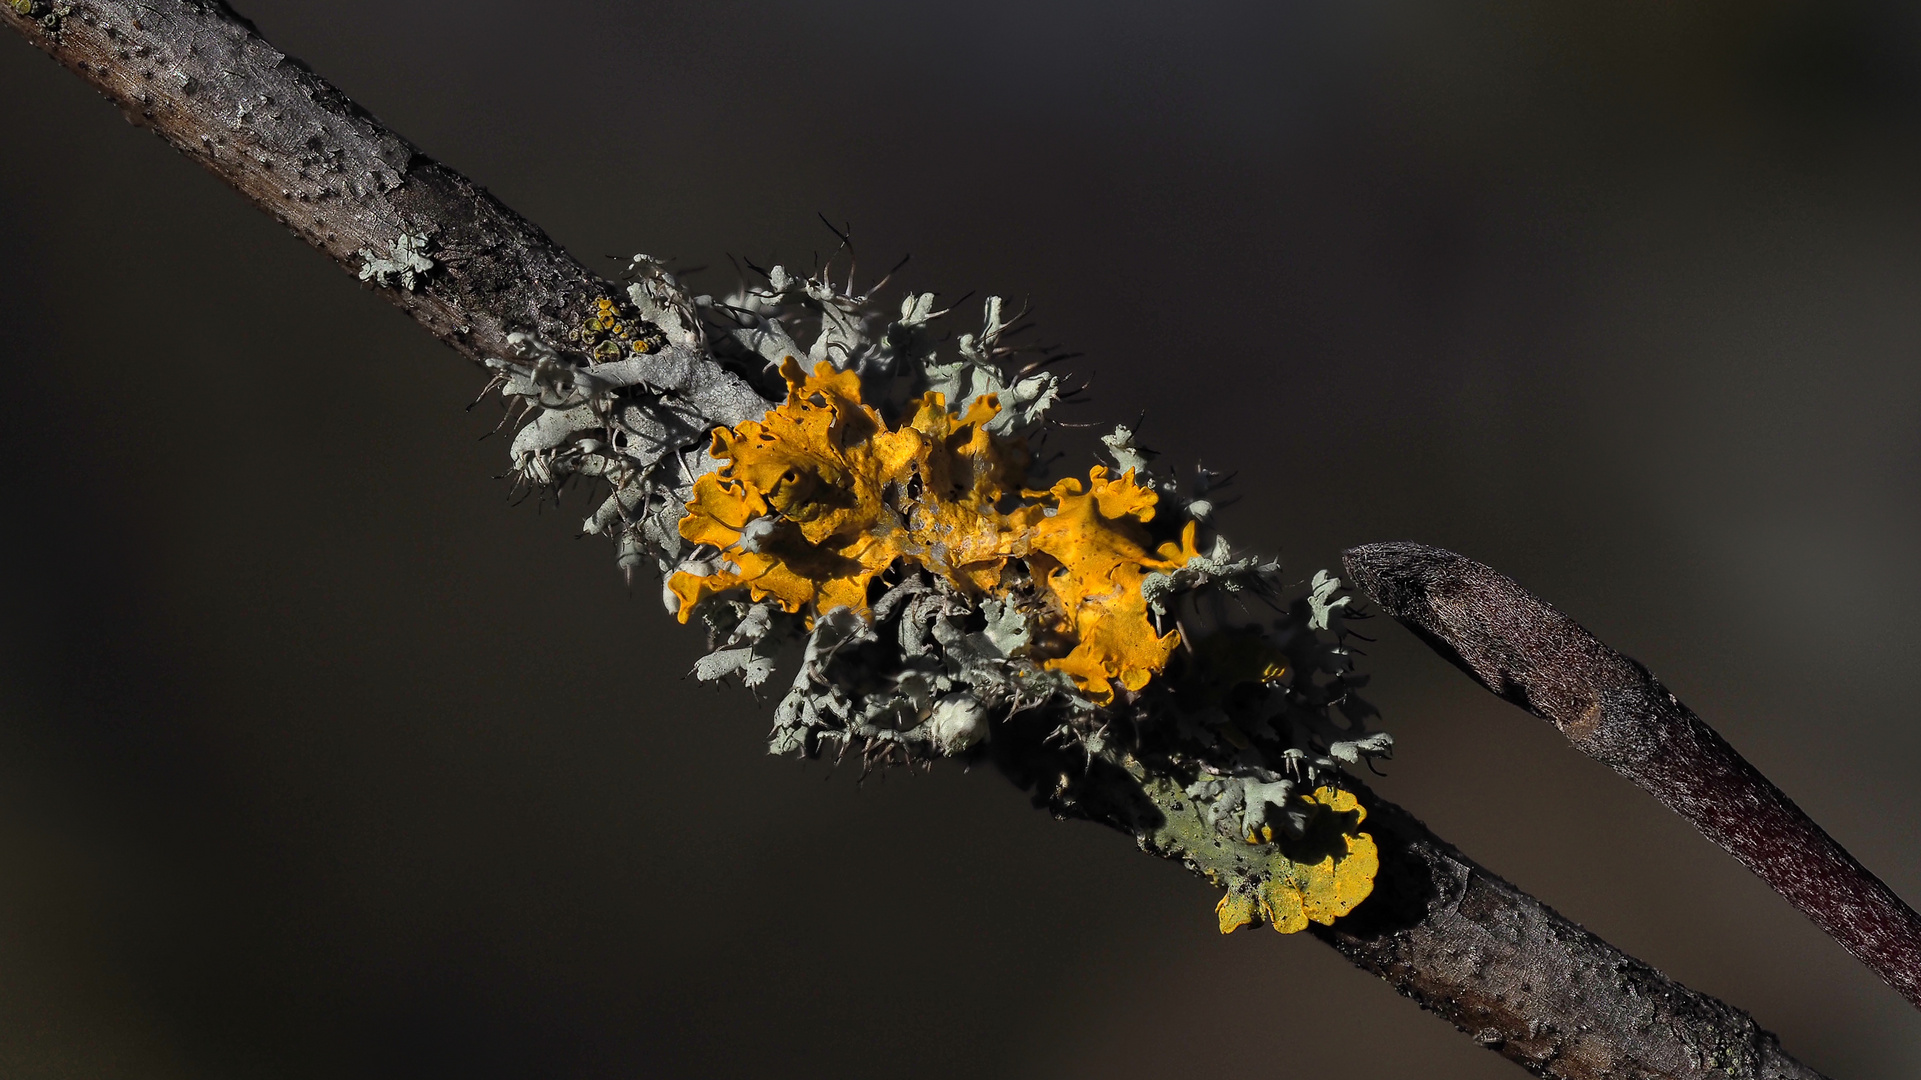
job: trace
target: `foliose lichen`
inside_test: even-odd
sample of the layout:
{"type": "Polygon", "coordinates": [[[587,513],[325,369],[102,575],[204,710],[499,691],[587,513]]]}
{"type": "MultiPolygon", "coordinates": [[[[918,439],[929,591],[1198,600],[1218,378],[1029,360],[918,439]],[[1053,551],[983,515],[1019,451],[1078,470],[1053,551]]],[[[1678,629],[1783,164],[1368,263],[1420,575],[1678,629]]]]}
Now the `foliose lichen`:
{"type": "Polygon", "coordinates": [[[401,288],[411,291],[415,288],[419,277],[435,267],[435,262],[425,254],[428,241],[427,236],[402,233],[391,243],[389,256],[379,256],[369,249],[361,248],[355,253],[364,261],[358,276],[361,281],[373,280],[380,287],[389,287],[397,279],[401,288]]]}
{"type": "MultiPolygon", "coordinates": [[[[1260,919],[1284,934],[1304,930],[1310,921],[1326,925],[1355,908],[1370,892],[1379,864],[1378,850],[1370,835],[1357,830],[1366,813],[1352,793],[1322,786],[1299,800],[1323,828],[1304,832],[1281,845],[1268,859],[1264,871],[1232,883],[1216,908],[1221,932],[1225,934],[1260,919]]],[[[1272,834],[1263,826],[1263,836],[1272,834]]]]}
{"type": "Polygon", "coordinates": [[[1391,754],[1391,738],[1367,728],[1374,711],[1358,697],[1339,582],[1323,573],[1291,601],[1278,562],[1237,551],[1213,529],[1218,475],[1198,469],[1189,485],[1152,469],[1153,456],[1126,426],[1100,440],[1110,462],[1048,482],[1034,452],[1070,393],[1048,360],[1010,345],[1015,328],[999,297],[986,300],[979,328],[946,339],[934,327],[951,314],[924,292],[886,308],[819,273],[800,278],[777,266],[725,297],[689,296],[659,261],[638,255],[628,269],[627,304],[600,298],[564,343],[516,334],[490,385],[507,401],[515,482],[556,497],[571,481],[606,482],[583,532],[614,538],[624,572],[659,571],[668,612],[705,627],[710,650],[693,674],[762,689],[788,657],[796,673],[775,709],[770,751],[898,764],[992,757],[1062,813],[1073,813],[1095,766],[1140,778],[1162,809],[1135,829],[1143,844],[1197,863],[1229,890],[1219,911],[1223,931],[1261,919],[1286,932],[1340,916],[1368,893],[1377,859],[1341,769],[1391,754]],[[1239,846],[1229,861],[1199,854],[1206,844],[1239,846]],[[1175,818],[1212,837],[1174,836],[1175,818]]]}

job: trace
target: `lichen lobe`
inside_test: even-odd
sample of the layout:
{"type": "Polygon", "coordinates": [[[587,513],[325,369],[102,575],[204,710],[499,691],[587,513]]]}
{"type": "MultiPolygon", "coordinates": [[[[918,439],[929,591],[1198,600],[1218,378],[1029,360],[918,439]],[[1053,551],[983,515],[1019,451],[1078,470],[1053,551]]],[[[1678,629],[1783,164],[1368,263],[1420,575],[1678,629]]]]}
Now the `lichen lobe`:
{"type": "Polygon", "coordinates": [[[1231,883],[1216,909],[1222,934],[1262,920],[1281,933],[1296,933],[1312,923],[1330,925],[1370,895],[1379,866],[1379,851],[1371,835],[1357,828],[1367,813],[1351,792],[1321,786],[1311,795],[1300,798],[1314,810],[1309,829],[1299,840],[1275,843],[1256,871],[1231,883]]]}
{"type": "Polygon", "coordinates": [[[967,597],[1012,596],[1016,578],[1044,584],[1029,599],[1070,646],[1043,666],[1065,672],[1096,705],[1112,702],[1116,686],[1136,692],[1165,667],[1179,634],[1154,627],[1140,586],[1147,573],[1176,570],[1198,554],[1192,521],[1178,540],[1154,547],[1144,528],[1159,497],[1128,472],[1117,478],[1096,466],[1086,481],[1067,477],[1045,491],[1020,491],[1027,455],[1024,443],[989,432],[1002,406],[994,393],[975,398],[962,413],[949,413],[943,393],[930,390],[914,401],[905,421],[891,429],[879,412],[863,401],[859,376],[822,361],[807,375],[790,355],[780,369],[789,389],[786,400],[762,419],[714,430],[709,454],[726,464],[697,480],[678,532],[686,541],[718,550],[716,562],[675,573],[668,582],[684,623],[707,598],[736,589],[808,618],[844,607],[866,618],[873,580],[901,560],[926,569],[967,597]],[[1029,501],[1003,508],[1017,491],[1029,501]]]}

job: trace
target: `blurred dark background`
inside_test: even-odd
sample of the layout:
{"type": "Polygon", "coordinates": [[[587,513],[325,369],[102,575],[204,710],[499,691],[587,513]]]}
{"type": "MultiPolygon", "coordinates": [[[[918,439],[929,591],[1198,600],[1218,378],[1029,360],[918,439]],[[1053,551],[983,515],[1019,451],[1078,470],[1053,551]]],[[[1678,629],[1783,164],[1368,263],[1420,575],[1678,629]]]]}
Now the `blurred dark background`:
{"type": "MultiPolygon", "coordinates": [[[[857,776],[762,754],[769,707],[683,679],[701,643],[663,614],[651,582],[625,593],[606,543],[572,540],[583,506],[510,509],[479,373],[19,40],[0,41],[0,320],[7,357],[0,674],[0,1075],[27,1077],[1363,1076],[1500,1078],[1520,1073],[1305,936],[1215,932],[1210,888],[1096,827],[1054,823],[993,773],[857,776]]],[[[1095,399],[1069,420],[1133,420],[1168,461],[1241,470],[1231,536],[1279,552],[1303,579],[1358,541],[1418,538],[1500,567],[1645,662],[1900,893],[1921,900],[1921,567],[1921,14],[1896,3],[1519,4],[330,2],[243,0],[265,35],[592,261],[642,251],[715,267],[695,283],[725,290],[727,254],[803,266],[834,243],[815,213],[850,222],[868,270],[911,252],[906,285],[1032,299],[1047,339],[1084,351],[1095,399]]],[[[1485,863],[1668,974],[1748,1009],[1803,1059],[1841,1079],[1921,1074],[1921,1017],[1718,850],[1534,720],[1484,694],[1392,625],[1378,624],[1375,694],[1401,752],[1377,786],[1485,863]]]]}

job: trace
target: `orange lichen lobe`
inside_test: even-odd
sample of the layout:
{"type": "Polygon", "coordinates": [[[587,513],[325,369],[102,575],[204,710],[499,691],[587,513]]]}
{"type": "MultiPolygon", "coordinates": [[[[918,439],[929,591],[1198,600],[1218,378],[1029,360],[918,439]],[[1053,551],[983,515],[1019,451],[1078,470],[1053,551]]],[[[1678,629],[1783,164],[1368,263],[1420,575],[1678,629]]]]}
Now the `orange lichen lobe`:
{"type": "Polygon", "coordinates": [[[1138,692],[1164,667],[1180,636],[1155,628],[1140,588],[1146,573],[1177,569],[1198,553],[1191,521],[1178,540],[1155,547],[1144,526],[1154,518],[1157,495],[1128,472],[1116,478],[1097,466],[1086,480],[1066,478],[1045,491],[1024,491],[1031,503],[999,510],[1024,479],[1025,446],[993,435],[985,427],[1001,410],[996,396],[986,394],[960,414],[950,413],[941,394],[924,394],[901,426],[890,430],[879,413],[863,402],[858,375],[821,362],[809,376],[790,356],[780,368],[789,388],[786,401],[759,420],[715,431],[710,453],[727,464],[698,480],[679,530],[685,540],[718,548],[723,565],[708,574],[677,573],[669,580],[684,623],[704,597],[739,587],[790,612],[815,614],[844,606],[866,615],[869,584],[898,559],[922,566],[969,596],[1001,591],[1011,560],[1024,560],[1033,580],[1044,584],[1050,617],[1071,648],[1042,662],[1071,676],[1090,700],[1106,705],[1120,688],[1138,692]]]}
{"type": "Polygon", "coordinates": [[[997,584],[1008,556],[1019,553],[1024,531],[1019,515],[1003,516],[993,508],[1017,474],[1020,449],[999,444],[980,427],[998,413],[998,402],[984,398],[958,418],[947,412],[940,394],[924,395],[908,423],[890,431],[877,411],[862,402],[858,376],[822,363],[808,376],[790,356],[780,369],[790,388],[785,402],[760,420],[714,431],[711,455],[728,463],[698,480],[679,531],[687,541],[715,546],[730,566],[704,576],[678,572],[670,581],[683,623],[702,598],[744,586],[756,600],[772,599],[789,612],[821,612],[844,606],[866,614],[868,583],[898,559],[909,558],[972,592],[997,584]],[[763,537],[743,545],[749,523],[772,517],[763,537]]]}
{"type": "Polygon", "coordinates": [[[1062,479],[1046,492],[1028,492],[1055,501],[1054,513],[1037,521],[1031,546],[1036,555],[1030,559],[1060,607],[1065,624],[1077,643],[1070,653],[1048,664],[1072,675],[1090,699],[1105,705],[1114,698],[1114,684],[1137,692],[1164,666],[1179,641],[1178,631],[1157,632],[1140,587],[1147,572],[1176,570],[1199,552],[1195,545],[1195,523],[1188,522],[1179,540],[1152,550],[1144,525],[1153,518],[1158,495],[1136,481],[1133,470],[1112,479],[1104,467],[1094,467],[1086,484],[1075,478],[1062,479]]]}
{"type": "Polygon", "coordinates": [[[1323,786],[1302,800],[1315,808],[1318,830],[1311,824],[1303,845],[1308,849],[1303,858],[1325,851],[1317,861],[1297,861],[1290,856],[1287,843],[1269,863],[1264,878],[1230,890],[1217,905],[1220,930],[1224,935],[1259,918],[1281,933],[1297,933],[1311,922],[1327,925],[1349,912],[1370,894],[1379,868],[1379,851],[1370,834],[1357,830],[1366,813],[1351,792],[1323,786]]]}

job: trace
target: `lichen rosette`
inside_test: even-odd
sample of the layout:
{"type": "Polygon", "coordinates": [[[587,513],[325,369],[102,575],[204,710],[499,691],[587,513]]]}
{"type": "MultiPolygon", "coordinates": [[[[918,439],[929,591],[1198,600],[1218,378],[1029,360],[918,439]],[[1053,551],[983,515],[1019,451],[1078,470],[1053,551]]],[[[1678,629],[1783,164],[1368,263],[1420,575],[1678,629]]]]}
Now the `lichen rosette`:
{"type": "Polygon", "coordinates": [[[862,400],[859,376],[823,362],[807,375],[790,356],[780,368],[789,389],[785,401],[760,420],[714,430],[710,454],[726,464],[698,480],[678,530],[685,540],[717,549],[719,562],[708,572],[677,571],[668,582],[684,623],[706,598],[735,590],[809,617],[844,607],[865,616],[872,581],[900,561],[920,566],[969,596],[1011,596],[1010,565],[1019,561],[1025,580],[1041,582],[1042,616],[1070,647],[1042,663],[1069,676],[1092,703],[1111,703],[1117,687],[1137,692],[1165,667],[1180,636],[1155,628],[1140,586],[1147,573],[1176,570],[1197,554],[1194,523],[1188,522],[1179,539],[1154,547],[1145,525],[1153,519],[1158,495],[1128,472],[1116,477],[1096,466],[1086,481],[1067,477],[1045,491],[1021,491],[1027,501],[1001,511],[1023,478],[1027,452],[1020,440],[993,436],[986,427],[1001,409],[995,394],[976,398],[963,413],[949,413],[943,395],[929,391],[913,402],[906,421],[891,430],[878,411],[862,400]]]}

